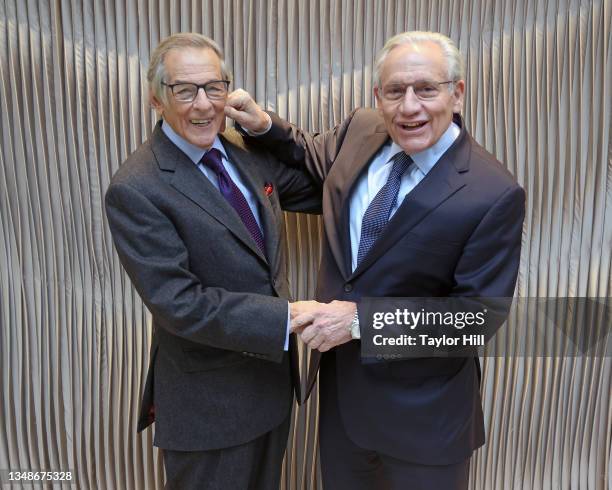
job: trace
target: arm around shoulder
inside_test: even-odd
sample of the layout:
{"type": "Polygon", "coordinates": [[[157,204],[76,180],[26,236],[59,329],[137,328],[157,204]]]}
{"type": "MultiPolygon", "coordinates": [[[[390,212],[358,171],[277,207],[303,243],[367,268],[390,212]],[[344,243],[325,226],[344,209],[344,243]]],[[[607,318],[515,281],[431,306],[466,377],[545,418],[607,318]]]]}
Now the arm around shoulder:
{"type": "Polygon", "coordinates": [[[334,162],[343,144],[353,117],[357,111],[353,111],[341,124],[325,132],[319,133],[309,133],[288,122],[272,112],[268,112],[272,122],[270,130],[264,134],[254,137],[246,136],[247,140],[257,145],[262,145],[278,159],[288,166],[306,169],[315,180],[322,184],[334,162]]]}

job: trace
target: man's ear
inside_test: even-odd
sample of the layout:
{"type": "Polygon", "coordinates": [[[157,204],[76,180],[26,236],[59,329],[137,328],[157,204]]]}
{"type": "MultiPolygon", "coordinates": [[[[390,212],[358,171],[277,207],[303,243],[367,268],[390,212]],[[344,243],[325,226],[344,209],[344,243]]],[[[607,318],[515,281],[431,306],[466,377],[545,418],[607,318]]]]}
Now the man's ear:
{"type": "Polygon", "coordinates": [[[460,114],[462,111],[465,93],[465,84],[464,80],[459,80],[454,83],[453,94],[453,100],[454,98],[453,107],[453,112],[460,114]]]}
{"type": "Polygon", "coordinates": [[[165,108],[164,103],[160,100],[158,98],[154,93],[155,92],[151,91],[149,93],[149,100],[150,104],[160,117],[163,116],[164,106],[165,108]]]}
{"type": "Polygon", "coordinates": [[[382,102],[380,94],[380,90],[378,86],[375,86],[374,89],[374,93],[376,102],[376,106],[379,111],[382,111],[382,102]]]}

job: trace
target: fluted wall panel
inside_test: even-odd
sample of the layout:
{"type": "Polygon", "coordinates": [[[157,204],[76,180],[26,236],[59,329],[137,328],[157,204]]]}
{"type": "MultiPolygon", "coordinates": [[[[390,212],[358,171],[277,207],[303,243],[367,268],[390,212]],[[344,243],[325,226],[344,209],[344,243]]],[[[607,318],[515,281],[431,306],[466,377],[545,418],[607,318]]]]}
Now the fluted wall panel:
{"type": "MultiPolygon", "coordinates": [[[[148,359],[151,319],[118,263],[103,210],[103,194],[115,169],[151,132],[155,119],[147,104],[146,70],[150,53],[160,39],[174,32],[193,30],[211,36],[224,47],[235,86],[248,89],[261,104],[305,128],[318,132],[336,125],[353,107],[374,105],[372,76],[374,56],[389,36],[410,29],[438,30],[455,39],[465,57],[467,90],[464,114],[472,135],[500,158],[526,189],[528,202],[517,291],[518,296],[612,296],[612,4],[610,0],[403,0],[0,0],[0,469],[72,469],[82,489],[162,489],[163,471],[159,452],[152,448],[152,429],[135,434],[136,415],[148,359]]],[[[612,489],[612,369],[610,357],[484,358],[483,396],[488,442],[473,458],[470,486],[475,489],[612,489]]],[[[283,489],[319,489],[316,430],[318,418],[315,395],[306,407],[296,408],[283,475],[283,489]]],[[[313,297],[320,250],[321,226],[317,217],[286,214],[291,286],[296,299],[313,297]]]]}

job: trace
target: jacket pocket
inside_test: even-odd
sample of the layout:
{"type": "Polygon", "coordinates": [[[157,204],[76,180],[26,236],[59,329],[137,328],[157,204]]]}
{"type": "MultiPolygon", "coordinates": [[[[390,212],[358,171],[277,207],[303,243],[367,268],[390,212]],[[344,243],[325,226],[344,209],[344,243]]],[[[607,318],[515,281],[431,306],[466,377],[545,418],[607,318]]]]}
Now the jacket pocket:
{"type": "Polygon", "coordinates": [[[242,364],[251,360],[240,353],[236,352],[213,348],[201,347],[203,348],[193,348],[183,349],[183,358],[181,364],[184,372],[197,372],[213,370],[242,364]]]}

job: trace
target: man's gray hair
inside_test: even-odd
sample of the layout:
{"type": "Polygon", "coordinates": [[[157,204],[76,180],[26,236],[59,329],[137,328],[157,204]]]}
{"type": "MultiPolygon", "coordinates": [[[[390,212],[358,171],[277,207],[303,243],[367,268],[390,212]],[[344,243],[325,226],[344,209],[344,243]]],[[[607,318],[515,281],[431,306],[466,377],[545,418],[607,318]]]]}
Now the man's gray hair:
{"type": "Polygon", "coordinates": [[[376,58],[374,69],[374,85],[380,87],[381,83],[381,73],[383,64],[390,51],[398,46],[408,44],[419,44],[431,42],[440,46],[447,63],[447,74],[448,80],[460,80],[464,78],[464,73],[463,62],[461,54],[453,41],[448,37],[436,32],[420,31],[409,31],[397,35],[389,39],[379,53],[376,58]]]}
{"type": "Polygon", "coordinates": [[[187,32],[174,34],[162,40],[152,53],[151,56],[147,73],[147,78],[150,89],[155,96],[164,103],[168,102],[162,82],[167,82],[166,78],[167,74],[165,66],[165,56],[172,49],[191,48],[210,49],[220,58],[221,73],[222,79],[231,80],[231,74],[226,67],[222,50],[218,44],[210,38],[198,33],[187,32]]]}

